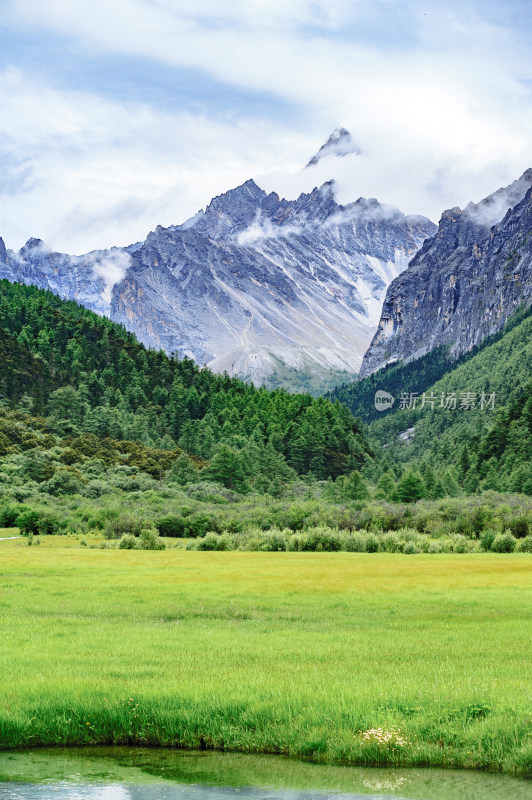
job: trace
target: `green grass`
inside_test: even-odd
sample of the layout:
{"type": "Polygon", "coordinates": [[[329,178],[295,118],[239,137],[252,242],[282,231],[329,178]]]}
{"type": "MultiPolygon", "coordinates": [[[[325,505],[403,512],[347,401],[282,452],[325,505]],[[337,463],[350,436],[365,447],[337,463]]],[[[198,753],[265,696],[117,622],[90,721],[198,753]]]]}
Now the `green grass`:
{"type": "Polygon", "coordinates": [[[532,774],[531,556],[489,554],[396,556],[389,554],[200,552],[173,550],[154,553],[51,546],[29,547],[16,540],[1,545],[0,749],[40,745],[105,743],[220,748],[250,752],[274,752],[336,763],[464,766],[532,774]],[[363,742],[360,730],[400,727],[407,744],[363,742]]]}

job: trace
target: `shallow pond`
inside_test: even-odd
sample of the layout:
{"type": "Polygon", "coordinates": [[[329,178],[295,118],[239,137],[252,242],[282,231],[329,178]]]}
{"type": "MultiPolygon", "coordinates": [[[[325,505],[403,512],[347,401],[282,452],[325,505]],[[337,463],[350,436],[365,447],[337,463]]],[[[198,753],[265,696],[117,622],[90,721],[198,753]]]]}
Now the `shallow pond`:
{"type": "Polygon", "coordinates": [[[398,798],[419,800],[532,800],[532,782],[505,776],[462,771],[378,769],[335,767],[298,762],[278,757],[205,752],[120,748],[70,748],[47,750],[42,749],[21,753],[0,753],[0,800],[229,800],[235,796],[243,800],[341,800],[398,798]]]}

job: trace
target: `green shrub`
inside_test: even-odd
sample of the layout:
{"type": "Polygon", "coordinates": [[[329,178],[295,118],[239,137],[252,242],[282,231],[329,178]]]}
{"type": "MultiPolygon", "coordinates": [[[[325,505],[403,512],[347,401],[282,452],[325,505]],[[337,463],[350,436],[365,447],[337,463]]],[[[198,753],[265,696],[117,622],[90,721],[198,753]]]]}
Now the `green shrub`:
{"type": "Polygon", "coordinates": [[[214,532],[208,532],[194,544],[194,549],[202,551],[216,551],[225,549],[226,540],[221,536],[214,532]]]}
{"type": "Polygon", "coordinates": [[[402,552],[403,542],[397,533],[389,531],[382,536],[382,544],[383,548],[386,552],[395,553],[402,552]]]}
{"type": "Polygon", "coordinates": [[[182,516],[175,514],[170,514],[158,520],[156,526],[160,535],[167,537],[181,538],[185,536],[187,528],[186,520],[182,516]]]}
{"type": "Polygon", "coordinates": [[[239,539],[240,537],[225,530],[220,536],[220,550],[230,551],[238,549],[239,545],[239,539]]]}
{"type": "Polygon", "coordinates": [[[96,499],[106,494],[112,493],[112,489],[107,482],[99,479],[93,479],[88,482],[82,494],[91,499],[96,499]]]}
{"type": "Polygon", "coordinates": [[[529,535],[517,541],[516,552],[532,553],[532,535],[529,535]]]}
{"type": "Polygon", "coordinates": [[[515,551],[517,541],[510,531],[509,529],[504,532],[497,535],[492,543],[491,550],[498,553],[509,553],[515,551]]]}
{"type": "Polygon", "coordinates": [[[291,535],[289,538],[288,543],[288,550],[297,552],[303,550],[302,546],[304,538],[305,538],[303,534],[300,533],[291,535]]]}
{"type": "Polygon", "coordinates": [[[41,515],[36,525],[38,533],[42,535],[65,534],[66,521],[57,514],[52,512],[48,512],[41,515]]]}
{"type": "Polygon", "coordinates": [[[477,507],[473,513],[472,518],[472,527],[473,533],[477,539],[478,538],[486,526],[491,520],[491,515],[489,511],[486,507],[477,507]]]}
{"type": "Polygon", "coordinates": [[[153,528],[143,530],[140,535],[140,547],[144,550],[166,550],[166,543],[161,539],[157,530],[153,528]]]}
{"type": "Polygon", "coordinates": [[[41,518],[41,513],[33,509],[28,509],[17,516],[16,525],[20,530],[23,535],[38,534],[38,523],[41,518]]]}
{"type": "MultiPolygon", "coordinates": [[[[253,547],[246,546],[246,549],[251,549],[259,551],[272,552],[281,552],[287,550],[288,542],[288,536],[284,532],[277,529],[272,529],[272,530],[258,533],[256,536],[252,537],[249,541],[253,543],[253,547]]],[[[288,535],[292,532],[288,531],[288,535]]]]}
{"type": "MultiPolygon", "coordinates": [[[[136,536],[129,534],[125,534],[120,540],[119,545],[119,549],[140,549],[140,545],[139,541],[136,536]]],[[[83,539],[81,543],[86,545],[86,541],[83,543],[83,539]]]]}
{"type": "Polygon", "coordinates": [[[507,522],[507,527],[515,538],[523,538],[527,536],[529,532],[529,526],[526,517],[521,516],[519,517],[514,517],[510,518],[507,522]]]}
{"type": "Polygon", "coordinates": [[[293,504],[288,509],[286,515],[286,526],[295,532],[302,530],[312,508],[305,505],[293,504]]]}
{"type": "Polygon", "coordinates": [[[469,537],[473,536],[473,527],[472,522],[465,514],[461,514],[456,521],[455,526],[455,530],[458,535],[469,537]]]}
{"type": "Polygon", "coordinates": [[[425,533],[429,524],[429,517],[425,514],[420,514],[415,521],[415,527],[418,533],[425,533]]]}
{"type": "Polygon", "coordinates": [[[465,536],[460,534],[456,534],[453,538],[452,543],[452,551],[455,553],[459,553],[463,554],[471,551],[471,544],[469,539],[465,536]]]}
{"type": "Polygon", "coordinates": [[[442,546],[440,542],[436,540],[432,540],[429,544],[427,551],[430,554],[437,554],[442,552],[442,546]]]}
{"type": "Polygon", "coordinates": [[[338,551],[342,549],[342,536],[338,530],[322,527],[318,527],[305,531],[302,535],[302,543],[301,550],[308,551],[338,551]]]}
{"type": "Polygon", "coordinates": [[[24,510],[24,505],[8,505],[0,509],[0,527],[7,528],[15,527],[17,518],[24,510]]]}
{"type": "Polygon", "coordinates": [[[201,481],[201,482],[190,484],[186,490],[186,494],[197,501],[210,502],[221,504],[226,504],[237,501],[240,495],[232,489],[226,488],[223,484],[213,481],[201,481]]]}
{"type": "Polygon", "coordinates": [[[373,553],[378,552],[379,548],[379,541],[376,535],[370,532],[366,537],[366,552],[373,553]]]}
{"type": "Polygon", "coordinates": [[[452,538],[448,537],[439,540],[441,545],[443,553],[454,553],[454,548],[453,550],[454,544],[452,538]]]}
{"type": "Polygon", "coordinates": [[[104,534],[106,539],[119,539],[125,535],[129,534],[135,536],[140,536],[141,532],[148,527],[145,520],[129,515],[123,515],[117,518],[108,520],[105,525],[104,534]]]}
{"type": "Polygon", "coordinates": [[[481,533],[480,537],[480,541],[481,549],[487,552],[491,551],[493,543],[496,537],[497,533],[492,529],[486,529],[481,533]]]}
{"type": "Polygon", "coordinates": [[[343,541],[343,549],[349,552],[366,552],[366,544],[367,538],[364,532],[354,532],[352,533],[344,534],[343,541]]]}
{"type": "Polygon", "coordinates": [[[419,537],[419,535],[416,529],[411,527],[402,527],[397,531],[397,535],[405,542],[413,542],[417,544],[419,537]]]}
{"type": "Polygon", "coordinates": [[[205,536],[207,532],[218,532],[218,524],[216,519],[213,515],[197,512],[186,519],[186,535],[190,537],[201,537],[205,536]]]}
{"type": "Polygon", "coordinates": [[[403,547],[403,553],[406,554],[418,554],[420,551],[414,542],[415,541],[406,541],[403,547]]]}
{"type": "Polygon", "coordinates": [[[84,491],[84,485],[78,477],[67,469],[59,470],[47,481],[43,484],[43,488],[50,494],[55,496],[79,494],[84,491]]]}

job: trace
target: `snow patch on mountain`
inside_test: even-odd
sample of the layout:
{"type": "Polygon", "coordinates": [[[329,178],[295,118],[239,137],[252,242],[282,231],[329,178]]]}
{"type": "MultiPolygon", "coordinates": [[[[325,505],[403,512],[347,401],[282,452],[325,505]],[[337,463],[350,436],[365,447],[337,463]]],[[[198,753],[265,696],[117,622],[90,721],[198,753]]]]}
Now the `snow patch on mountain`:
{"type": "Polygon", "coordinates": [[[321,160],[327,157],[332,156],[342,157],[347,155],[354,154],[359,155],[361,151],[352,139],[351,135],[347,129],[340,127],[334,130],[326,142],[322,145],[318,151],[309,161],[306,166],[307,168],[315,165],[321,160]]]}

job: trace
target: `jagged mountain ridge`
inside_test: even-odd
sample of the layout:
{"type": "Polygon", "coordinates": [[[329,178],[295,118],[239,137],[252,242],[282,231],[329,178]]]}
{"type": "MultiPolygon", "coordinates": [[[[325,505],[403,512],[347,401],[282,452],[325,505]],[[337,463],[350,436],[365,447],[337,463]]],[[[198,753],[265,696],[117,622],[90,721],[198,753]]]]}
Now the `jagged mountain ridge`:
{"type": "MultiPolygon", "coordinates": [[[[213,199],[207,207],[183,224],[154,230],[143,243],[74,256],[53,252],[40,240],[32,239],[17,253],[6,250],[0,239],[0,277],[46,288],[125,325],[146,345],[191,357],[201,364],[260,383],[277,371],[309,374],[326,379],[326,371],[356,373],[377,324],[386,287],[403,269],[435,226],[424,217],[406,216],[393,208],[363,198],[344,206],[336,204],[332,181],[294,200],[284,200],[274,193],[267,194],[251,180],[213,199]]],[[[338,128],[315,156],[346,155],[355,151],[349,132],[338,128]]]]}
{"type": "Polygon", "coordinates": [[[331,182],[290,202],[273,193],[268,195],[251,180],[213,200],[205,210],[181,226],[156,229],[132,256],[132,265],[123,280],[113,288],[111,317],[134,330],[144,343],[190,356],[218,370],[239,371],[244,377],[260,382],[270,367],[265,349],[297,370],[296,348],[302,365],[324,365],[356,372],[376,324],[387,283],[398,274],[435,226],[423,217],[408,217],[373,200],[361,199],[344,207],[336,203],[331,182]]]}
{"type": "Polygon", "coordinates": [[[130,255],[140,244],[135,244],[125,248],[114,247],[106,250],[95,251],[81,256],[74,256],[53,251],[41,239],[31,238],[17,253],[6,249],[4,242],[0,237],[0,278],[50,290],[64,299],[74,300],[101,315],[109,316],[110,310],[111,292],[113,285],[123,277],[130,265],[130,255]]]}
{"type": "Polygon", "coordinates": [[[443,213],[436,236],[427,239],[408,267],[388,288],[377,331],[363,361],[359,377],[365,377],[388,363],[416,358],[441,345],[448,345],[450,354],[454,356],[467,352],[487,336],[501,330],[508,318],[519,305],[532,303],[532,168],[510,186],[499,190],[477,204],[470,203],[463,211],[457,207],[443,213]]]}

